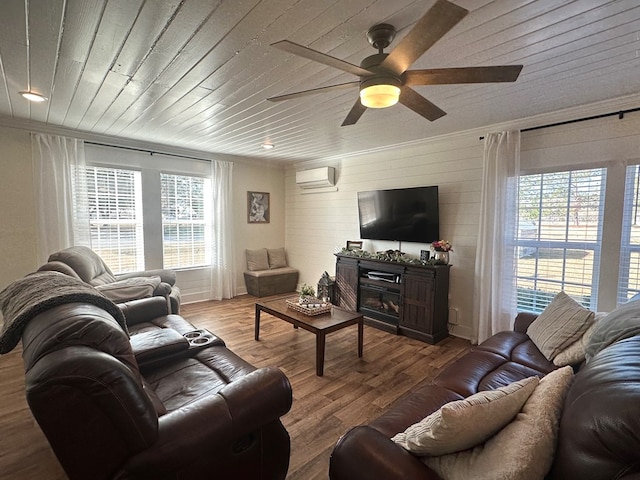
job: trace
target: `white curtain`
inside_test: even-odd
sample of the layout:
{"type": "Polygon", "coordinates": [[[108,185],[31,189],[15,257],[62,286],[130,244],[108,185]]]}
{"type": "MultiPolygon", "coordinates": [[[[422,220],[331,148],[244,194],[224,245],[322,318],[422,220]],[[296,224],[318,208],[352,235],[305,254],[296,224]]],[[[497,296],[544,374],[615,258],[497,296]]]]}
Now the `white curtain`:
{"type": "Polygon", "coordinates": [[[212,210],[213,220],[212,231],[213,245],[211,275],[211,285],[210,300],[220,300],[224,298],[233,298],[236,294],[235,246],[234,238],[232,193],[233,189],[232,182],[233,162],[211,161],[211,168],[213,206],[212,210]]]}
{"type": "Polygon", "coordinates": [[[88,204],[84,171],[85,167],[84,142],[81,140],[57,136],[33,133],[32,138],[32,157],[36,212],[38,221],[37,234],[38,264],[45,263],[51,253],[75,245],[90,245],[90,238],[88,204]]]}
{"type": "Polygon", "coordinates": [[[483,178],[481,199],[480,224],[475,267],[474,323],[475,327],[473,342],[481,342],[500,331],[511,329],[516,312],[515,299],[515,247],[514,243],[517,221],[517,186],[520,167],[520,131],[510,131],[485,135],[483,162],[483,178]]]}

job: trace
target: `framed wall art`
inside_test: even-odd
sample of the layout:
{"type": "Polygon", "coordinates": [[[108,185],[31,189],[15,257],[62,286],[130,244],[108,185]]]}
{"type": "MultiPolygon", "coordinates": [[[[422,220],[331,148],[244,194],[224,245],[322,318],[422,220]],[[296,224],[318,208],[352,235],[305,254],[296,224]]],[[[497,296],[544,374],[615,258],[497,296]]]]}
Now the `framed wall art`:
{"type": "Polygon", "coordinates": [[[363,241],[347,241],[346,244],[346,249],[349,251],[361,250],[363,246],[363,241]]]}
{"type": "Polygon", "coordinates": [[[247,213],[248,223],[270,223],[270,193],[264,192],[257,192],[247,191],[247,213]]]}

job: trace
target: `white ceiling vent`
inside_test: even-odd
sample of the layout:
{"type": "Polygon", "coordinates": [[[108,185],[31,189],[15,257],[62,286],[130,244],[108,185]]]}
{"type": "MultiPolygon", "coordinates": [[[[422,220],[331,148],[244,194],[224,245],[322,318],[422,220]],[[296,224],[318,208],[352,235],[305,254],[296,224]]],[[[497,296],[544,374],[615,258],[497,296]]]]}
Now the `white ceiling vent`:
{"type": "Polygon", "coordinates": [[[296,184],[303,189],[313,189],[327,187],[331,187],[335,185],[335,169],[332,167],[322,167],[318,168],[296,172],[296,184]]]}

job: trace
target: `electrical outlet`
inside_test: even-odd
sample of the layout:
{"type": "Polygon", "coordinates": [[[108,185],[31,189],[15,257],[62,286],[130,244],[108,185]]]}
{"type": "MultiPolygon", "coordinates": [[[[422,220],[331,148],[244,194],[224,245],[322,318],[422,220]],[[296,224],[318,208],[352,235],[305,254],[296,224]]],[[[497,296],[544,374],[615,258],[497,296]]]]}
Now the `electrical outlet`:
{"type": "Polygon", "coordinates": [[[454,325],[458,325],[458,309],[454,307],[449,307],[449,314],[448,323],[454,325]]]}

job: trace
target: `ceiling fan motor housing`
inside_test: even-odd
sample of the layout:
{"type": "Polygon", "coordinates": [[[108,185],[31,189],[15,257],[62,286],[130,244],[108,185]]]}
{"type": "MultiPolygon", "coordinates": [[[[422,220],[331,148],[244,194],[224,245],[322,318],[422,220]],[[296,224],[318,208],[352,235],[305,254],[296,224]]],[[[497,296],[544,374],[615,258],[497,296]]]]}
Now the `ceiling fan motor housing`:
{"type": "Polygon", "coordinates": [[[364,78],[360,83],[360,90],[363,90],[368,87],[376,85],[392,85],[396,87],[400,88],[402,85],[401,81],[396,77],[388,75],[375,75],[375,76],[364,78]]]}
{"type": "Polygon", "coordinates": [[[360,87],[361,90],[370,86],[384,84],[399,87],[403,85],[400,77],[395,75],[391,72],[377,67],[384,61],[388,54],[384,53],[381,53],[369,56],[362,60],[360,66],[365,69],[371,71],[372,75],[361,78],[360,87]]]}
{"type": "Polygon", "coordinates": [[[380,53],[366,58],[361,62],[361,67],[371,72],[371,75],[361,77],[360,86],[360,98],[362,105],[371,108],[385,108],[393,105],[398,102],[402,82],[400,78],[387,70],[378,67],[388,55],[383,53],[380,53]]]}
{"type": "Polygon", "coordinates": [[[378,70],[379,65],[385,60],[388,54],[384,53],[379,53],[377,54],[371,55],[363,59],[360,64],[361,68],[375,72],[378,70]]]}

